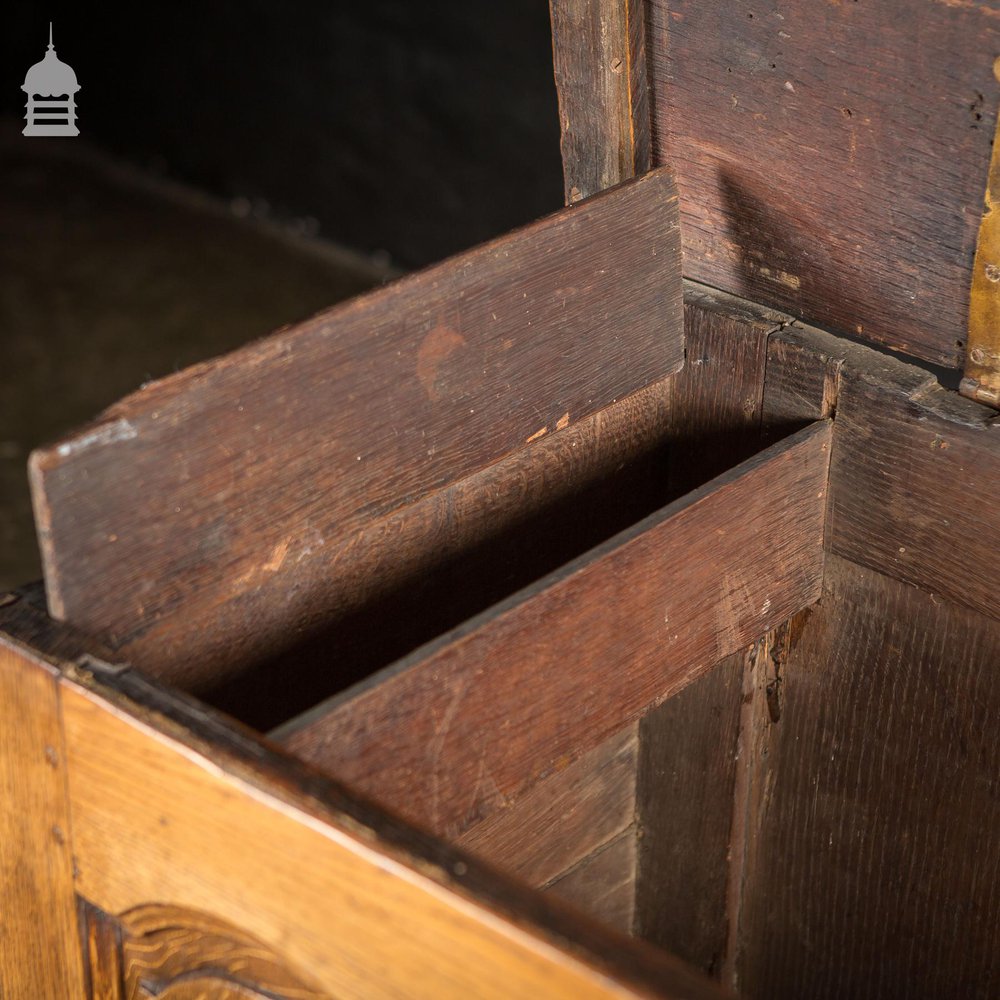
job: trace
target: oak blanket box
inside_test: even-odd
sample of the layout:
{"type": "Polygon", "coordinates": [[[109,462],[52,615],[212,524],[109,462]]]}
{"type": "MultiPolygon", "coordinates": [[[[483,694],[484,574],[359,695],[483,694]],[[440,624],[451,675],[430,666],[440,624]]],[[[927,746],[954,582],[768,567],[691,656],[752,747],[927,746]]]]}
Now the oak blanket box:
{"type": "Polygon", "coordinates": [[[994,2],[551,0],[567,206],[552,216],[128,396],[80,431],[33,454],[29,472],[46,580],[0,598],[0,996],[41,998],[648,997],[988,997],[1000,994],[1000,612],[996,595],[1000,510],[991,497],[1000,476],[1000,240],[992,214],[1000,9],[994,2]]]}

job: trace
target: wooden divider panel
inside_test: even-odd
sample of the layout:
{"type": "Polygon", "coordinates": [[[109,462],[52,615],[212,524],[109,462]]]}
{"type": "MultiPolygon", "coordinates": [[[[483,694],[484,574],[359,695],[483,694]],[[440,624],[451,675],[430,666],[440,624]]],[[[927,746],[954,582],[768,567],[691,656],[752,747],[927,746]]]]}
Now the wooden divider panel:
{"type": "Polygon", "coordinates": [[[822,545],[830,428],[821,422],[780,443],[441,638],[327,705],[319,706],[281,731],[289,748],[434,830],[452,838],[547,774],[606,739],[653,703],[666,698],[726,654],[736,650],[817,598],[822,576],[822,545]]]}
{"type": "Polygon", "coordinates": [[[866,338],[949,367],[962,365],[970,279],[1000,92],[992,67],[1000,47],[1000,7],[995,2],[898,0],[832,3],[827,0],[782,0],[764,5],[748,0],[708,3],[697,0],[649,0],[646,50],[653,112],[653,163],[670,162],[676,171],[681,194],[686,275],[841,332],[866,338]]]}
{"type": "Polygon", "coordinates": [[[264,637],[258,625],[271,601],[295,594],[295,616],[281,625],[288,635],[323,612],[309,601],[336,557],[336,541],[369,522],[497,461],[532,440],[576,421],[678,369],[684,361],[677,195],[670,172],[660,170],[234,353],[145,388],[108,410],[96,424],[32,457],[31,477],[51,611],[55,616],[106,636],[129,657],[166,661],[197,657],[208,648],[225,664],[250,654],[264,637]]]}

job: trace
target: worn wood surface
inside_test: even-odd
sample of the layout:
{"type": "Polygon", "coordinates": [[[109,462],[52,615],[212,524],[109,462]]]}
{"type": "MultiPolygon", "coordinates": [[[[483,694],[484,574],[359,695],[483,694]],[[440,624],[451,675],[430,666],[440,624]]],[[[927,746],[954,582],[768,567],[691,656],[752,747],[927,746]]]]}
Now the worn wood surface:
{"type": "Polygon", "coordinates": [[[1000,627],[996,622],[900,582],[830,556],[823,599],[789,642],[782,673],[782,711],[770,734],[768,762],[772,780],[766,782],[750,843],[741,935],[740,988],[745,997],[987,997],[1000,991],[1000,807],[996,793],[1000,754],[995,722],[1000,706],[996,665],[1000,656],[1000,627]]]}
{"type": "Polygon", "coordinates": [[[890,383],[873,380],[860,371],[846,366],[840,378],[832,464],[828,546],[840,555],[994,617],[1000,617],[989,553],[1000,547],[1000,515],[991,504],[983,500],[985,485],[1000,476],[1000,431],[992,410],[940,389],[933,381],[914,393],[901,392],[890,383]]]}
{"type": "Polygon", "coordinates": [[[0,867],[0,997],[84,997],[84,976],[74,894],[69,814],[66,792],[66,760],[62,738],[55,672],[27,657],[16,645],[0,635],[0,867]]]}
{"type": "Polygon", "coordinates": [[[640,0],[550,0],[555,78],[558,92],[566,203],[570,204],[650,169],[651,143],[649,97],[645,55],[645,4],[640,0]]]}
{"type": "Polygon", "coordinates": [[[840,555],[994,617],[998,617],[988,559],[982,555],[1000,544],[1000,522],[989,505],[975,502],[985,483],[1000,473],[1000,426],[992,410],[943,389],[933,374],[857,344],[850,344],[815,329],[790,327],[770,338],[764,406],[765,425],[784,433],[790,426],[836,412],[827,539],[829,548],[840,555]]]}
{"type": "Polygon", "coordinates": [[[69,772],[69,786],[79,891],[106,912],[121,914],[159,902],[208,915],[260,940],[324,992],[336,997],[419,996],[616,996],[713,997],[721,994],[676,960],[603,931],[556,904],[507,882],[470,858],[408,828],[204,712],[148,685],[141,677],[92,662],[62,683],[69,772]]]}
{"type": "Polygon", "coordinates": [[[816,598],[821,574],[829,426],[819,423],[742,465],[383,672],[351,692],[306,714],[283,734],[290,750],[451,838],[526,789],[563,761],[581,755],[725,656],[816,598]]]}
{"type": "MultiPolygon", "coordinates": [[[[299,635],[293,646],[273,656],[259,642],[236,676],[212,683],[212,662],[183,663],[185,682],[193,670],[206,671],[197,688],[201,697],[266,731],[421,646],[758,451],[757,431],[764,374],[764,340],[791,318],[687,281],[684,290],[685,335],[690,365],[585,419],[549,433],[509,457],[387,517],[370,522],[340,544],[313,596],[325,608],[322,626],[299,635]]],[[[281,622],[296,618],[296,595],[275,593],[261,613],[272,623],[258,629],[282,637],[281,622]]]]}
{"type": "Polygon", "coordinates": [[[669,477],[672,490],[679,494],[698,486],[760,450],[760,426],[768,340],[771,334],[781,329],[790,317],[720,292],[689,282],[685,284],[686,367],[667,381],[668,395],[666,414],[672,441],[669,477]]]}
{"type": "MultiPolygon", "coordinates": [[[[762,413],[762,436],[766,440],[779,438],[796,427],[814,420],[835,416],[840,374],[845,358],[843,341],[818,331],[807,331],[794,327],[782,331],[769,339],[767,350],[768,355],[762,413]]],[[[920,374],[920,384],[924,384],[927,376],[920,374]]]]}
{"type": "Polygon", "coordinates": [[[729,941],[728,907],[729,873],[745,655],[744,650],[728,656],[678,694],[652,710],[641,720],[636,810],[640,830],[636,898],[635,933],[716,977],[721,973],[729,941]]]}
{"type": "MultiPolygon", "coordinates": [[[[686,275],[786,310],[819,325],[879,342],[943,365],[959,367],[963,361],[970,275],[1000,91],[992,66],[1000,47],[1000,7],[994,2],[927,2],[831,3],[826,0],[784,0],[764,7],[749,0],[717,4],[691,0],[650,0],[647,57],[653,114],[653,161],[674,166],[681,194],[686,275]]],[[[606,157],[600,148],[582,156],[606,157]]]]}
{"type": "Polygon", "coordinates": [[[578,906],[603,923],[625,934],[631,934],[633,929],[636,882],[636,839],[634,826],[630,826],[613,839],[579,862],[546,888],[546,892],[564,901],[578,906]]]}
{"type": "Polygon", "coordinates": [[[78,435],[33,455],[30,473],[52,614],[110,638],[122,653],[154,669],[183,661],[220,674],[274,639],[270,605],[281,594],[280,632],[286,639],[323,617],[323,586],[341,541],[358,529],[500,459],[542,435],[573,423],[677,369],[683,356],[677,196],[670,173],[653,173],[232,354],[151,385],[113,407],[78,435]]]}
{"type": "Polygon", "coordinates": [[[472,827],[456,840],[457,845],[538,888],[550,884],[634,825],[637,742],[634,724],[614,735],[600,745],[544,779],[520,797],[472,827]]]}
{"type": "MultiPolygon", "coordinates": [[[[325,611],[321,626],[297,636],[293,645],[274,656],[259,645],[233,678],[215,679],[212,663],[182,663],[159,671],[190,683],[197,676],[199,695],[262,730],[270,729],[408,653],[644,517],[678,495],[669,484],[673,441],[667,417],[672,404],[665,378],[578,423],[546,435],[502,461],[358,530],[336,548],[329,574],[315,585],[325,611]]],[[[281,623],[295,617],[296,594],[275,594],[265,610],[268,632],[287,644],[281,623]]]]}

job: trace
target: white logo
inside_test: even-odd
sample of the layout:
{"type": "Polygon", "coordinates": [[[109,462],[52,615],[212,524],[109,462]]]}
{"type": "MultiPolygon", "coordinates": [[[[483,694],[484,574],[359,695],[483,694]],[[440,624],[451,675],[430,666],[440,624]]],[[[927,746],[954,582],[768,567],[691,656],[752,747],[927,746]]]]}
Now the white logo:
{"type": "Polygon", "coordinates": [[[24,136],[78,136],[80,131],[76,126],[75,94],[81,89],[73,68],[58,59],[52,41],[52,26],[50,21],[48,50],[42,60],[29,68],[21,89],[27,93],[26,118],[27,124],[23,131],[24,136]]]}

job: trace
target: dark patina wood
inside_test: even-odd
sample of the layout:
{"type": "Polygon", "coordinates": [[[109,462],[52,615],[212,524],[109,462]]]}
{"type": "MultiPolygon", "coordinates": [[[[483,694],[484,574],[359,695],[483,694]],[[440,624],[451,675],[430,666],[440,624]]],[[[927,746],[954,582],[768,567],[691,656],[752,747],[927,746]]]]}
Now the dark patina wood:
{"type": "Polygon", "coordinates": [[[742,925],[740,987],[746,997],[943,997],[990,996],[1000,988],[996,958],[1000,945],[1000,837],[1000,810],[995,793],[1000,754],[994,721],[1000,709],[1000,689],[994,669],[1000,655],[1000,629],[996,622],[921,590],[831,556],[822,601],[791,636],[782,670],[783,712],[769,732],[766,780],[750,837],[742,925]]]}
{"type": "Polygon", "coordinates": [[[647,52],[652,91],[654,162],[673,164],[681,191],[686,275],[786,310],[819,325],[872,340],[943,365],[959,367],[963,361],[970,277],[1000,90],[992,66],[1000,46],[1000,8],[994,3],[861,2],[836,4],[815,0],[760,5],[750,0],[708,5],[696,0],[650,0],[647,52]]]}
{"type": "Polygon", "coordinates": [[[731,840],[738,760],[745,654],[742,650],[728,656],[685,689],[648,713],[640,724],[640,754],[637,781],[637,817],[642,833],[639,843],[635,933],[717,977],[722,973],[730,942],[729,907],[731,840]]]}
{"type": "Polygon", "coordinates": [[[31,474],[50,608],[55,616],[109,637],[123,653],[156,667],[185,660],[217,674],[277,641],[269,630],[280,626],[283,642],[324,617],[324,582],[340,552],[337,543],[370,524],[642,388],[681,366],[683,354],[677,196],[671,174],[661,170],[236,352],[148,387],[107,411],[96,424],[32,457],[31,474]]]}
{"type": "Polygon", "coordinates": [[[829,425],[817,424],[692,493],[373,678],[327,706],[318,706],[283,732],[287,747],[434,829],[453,837],[556,766],[585,752],[720,659],[815,599],[822,573],[822,539],[828,455],[829,425]]]}
{"type": "Polygon", "coordinates": [[[566,203],[571,204],[650,169],[651,159],[650,111],[645,49],[646,33],[645,25],[646,7],[644,0],[550,0],[555,75],[561,123],[561,143],[566,203]]]}

